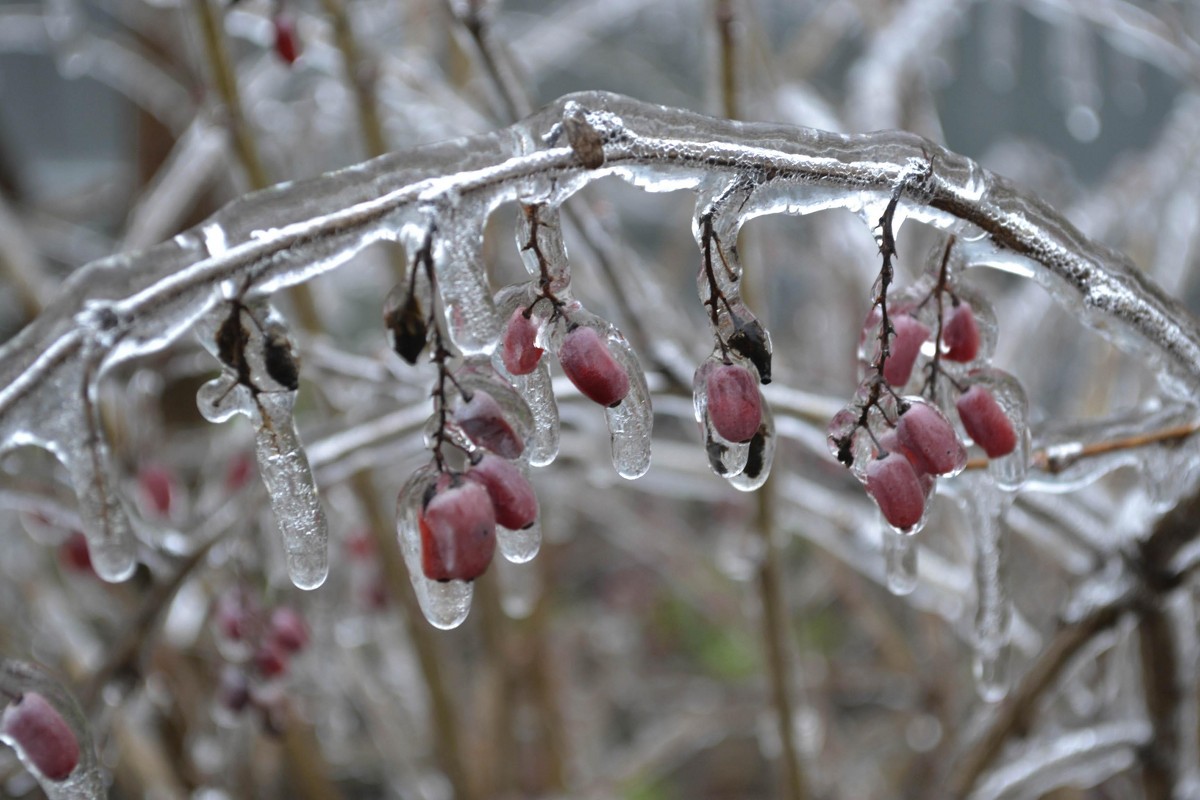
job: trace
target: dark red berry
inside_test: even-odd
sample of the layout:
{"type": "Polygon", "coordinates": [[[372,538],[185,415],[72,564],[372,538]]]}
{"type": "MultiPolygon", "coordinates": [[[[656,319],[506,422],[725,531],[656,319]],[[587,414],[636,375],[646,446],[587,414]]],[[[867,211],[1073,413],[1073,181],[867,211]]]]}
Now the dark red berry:
{"type": "Polygon", "coordinates": [[[89,574],[94,574],[93,568],[86,538],[82,532],[74,531],[59,545],[59,558],[63,566],[70,571],[89,574]]]}
{"type": "Polygon", "coordinates": [[[971,387],[958,398],[956,408],[965,429],[970,438],[983,449],[990,459],[1007,455],[1015,450],[1017,443],[1017,436],[1011,421],[993,395],[986,387],[977,384],[971,387]]]}
{"type": "Polygon", "coordinates": [[[269,679],[283,675],[287,671],[289,664],[289,657],[287,652],[282,648],[272,643],[265,643],[255,652],[253,662],[259,674],[265,679],[269,679]]]}
{"type": "Polygon", "coordinates": [[[310,637],[308,626],[302,614],[289,606],[279,606],[272,612],[268,627],[268,637],[271,643],[277,646],[287,653],[293,654],[301,650],[308,644],[310,637]]]}
{"type": "Polygon", "coordinates": [[[236,713],[244,710],[250,701],[250,687],[248,679],[244,672],[240,668],[227,663],[221,671],[216,693],[216,700],[223,708],[236,713]]]}
{"type": "Polygon", "coordinates": [[[709,419],[717,433],[726,440],[739,443],[750,441],[758,431],[762,418],[762,403],[757,379],[751,371],[738,365],[722,364],[709,371],[706,383],[707,404],[709,419]]]}
{"type": "Polygon", "coordinates": [[[954,472],[962,467],[966,459],[965,449],[948,421],[930,405],[923,403],[912,403],[900,417],[896,430],[897,440],[914,467],[919,471],[935,475],[940,475],[954,472]]]}
{"type": "Polygon", "coordinates": [[[892,453],[870,463],[867,468],[867,492],[874,499],[888,523],[894,527],[902,530],[910,528],[918,523],[924,514],[925,494],[917,472],[909,461],[901,455],[892,453]]]}
{"type": "Polygon", "coordinates": [[[0,729],[6,738],[14,742],[30,763],[44,776],[53,781],[63,781],[72,773],[78,764],[80,756],[79,744],[74,732],[59,712],[38,692],[26,692],[11,703],[0,717],[0,729]]]}
{"type": "Polygon", "coordinates": [[[511,462],[493,455],[485,455],[479,462],[471,467],[466,474],[467,478],[482,485],[490,497],[495,513],[496,523],[511,530],[517,530],[529,527],[537,519],[538,503],[532,486],[518,467],[511,462]]]}
{"type": "Polygon", "coordinates": [[[899,314],[889,319],[896,333],[890,341],[889,356],[884,364],[883,377],[893,387],[901,387],[908,383],[915,363],[922,345],[930,337],[930,329],[918,320],[907,314],[899,314]]]}
{"type": "Polygon", "coordinates": [[[292,65],[297,59],[299,54],[298,39],[294,21],[288,15],[280,13],[275,15],[272,20],[275,34],[274,48],[278,56],[288,65],[292,65]]]}
{"type": "Polygon", "coordinates": [[[567,334],[558,355],[563,371],[584,396],[601,405],[611,407],[620,403],[629,391],[629,379],[625,370],[612,355],[598,331],[587,326],[578,326],[567,334]]]}
{"type": "Polygon", "coordinates": [[[487,492],[479,483],[464,481],[455,486],[440,490],[428,502],[418,518],[421,541],[422,569],[426,578],[439,581],[476,579],[487,570],[495,550],[495,510],[487,492]]]}
{"type": "Polygon", "coordinates": [[[464,403],[454,414],[455,421],[475,444],[509,459],[515,459],[524,451],[524,443],[514,430],[505,417],[502,408],[492,395],[482,390],[475,390],[472,394],[470,400],[464,403]]]}
{"type": "Polygon", "coordinates": [[[501,352],[502,362],[511,375],[525,375],[534,372],[545,350],[535,345],[538,327],[532,318],[525,316],[525,311],[519,308],[514,311],[507,324],[502,341],[501,352]]]}
{"type": "Polygon", "coordinates": [[[973,311],[969,303],[960,302],[952,311],[943,331],[943,339],[946,349],[943,357],[950,361],[967,362],[974,360],[978,354],[980,339],[980,335],[973,311]]]}

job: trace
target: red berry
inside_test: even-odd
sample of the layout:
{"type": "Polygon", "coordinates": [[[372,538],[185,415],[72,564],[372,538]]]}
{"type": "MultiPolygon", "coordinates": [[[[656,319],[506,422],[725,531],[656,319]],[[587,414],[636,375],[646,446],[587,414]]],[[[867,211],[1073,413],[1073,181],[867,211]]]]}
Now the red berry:
{"type": "Polygon", "coordinates": [[[558,358],[565,374],[584,396],[601,405],[611,407],[618,405],[629,391],[629,379],[625,370],[612,355],[597,330],[585,326],[577,326],[565,336],[558,358]]]}
{"type": "Polygon", "coordinates": [[[216,693],[216,700],[224,708],[235,713],[244,710],[250,701],[250,689],[249,682],[244,672],[239,668],[227,663],[221,672],[216,693]]]}
{"type": "Polygon", "coordinates": [[[485,488],[492,502],[497,523],[511,530],[517,530],[529,527],[537,519],[538,507],[536,496],[532,486],[518,467],[509,461],[492,455],[486,455],[465,474],[467,478],[476,482],[485,488]]]}
{"type": "Polygon", "coordinates": [[[218,600],[214,616],[217,629],[221,635],[234,642],[241,642],[248,638],[254,630],[257,621],[258,607],[242,588],[233,588],[221,595],[218,600]]]}
{"type": "Polygon", "coordinates": [[[918,320],[906,314],[900,314],[890,318],[895,333],[890,342],[889,355],[884,364],[883,377],[892,386],[901,387],[908,383],[915,363],[922,345],[930,337],[930,329],[918,320]]]}
{"type": "Polygon", "coordinates": [[[75,572],[94,574],[87,542],[83,533],[79,531],[74,531],[59,545],[59,554],[60,560],[64,567],[75,572]]]}
{"type": "Polygon", "coordinates": [[[545,350],[535,345],[538,328],[532,318],[526,316],[523,309],[519,308],[514,311],[507,324],[503,338],[501,353],[503,364],[511,375],[527,375],[535,370],[545,350]]]}
{"type": "Polygon", "coordinates": [[[898,529],[904,530],[916,525],[924,514],[925,494],[918,475],[912,464],[903,456],[893,453],[872,462],[867,468],[867,492],[874,499],[888,523],[898,529]]]}
{"type": "Polygon", "coordinates": [[[290,16],[283,14],[276,14],[273,19],[273,23],[275,35],[274,47],[277,54],[287,65],[292,65],[297,60],[299,53],[297,34],[294,22],[290,16]]]}
{"type": "Polygon", "coordinates": [[[80,752],[79,744],[74,732],[59,712],[38,692],[26,692],[11,703],[0,717],[0,732],[18,747],[28,761],[44,776],[53,781],[63,781],[73,772],[79,762],[80,752]]]}
{"type": "Polygon", "coordinates": [[[140,496],[142,504],[146,511],[163,518],[169,517],[177,489],[175,477],[169,469],[161,465],[147,464],[139,470],[137,478],[140,496]]]}
{"type": "Polygon", "coordinates": [[[424,575],[431,580],[444,581],[456,579],[470,581],[482,575],[490,564],[496,544],[495,530],[496,520],[492,501],[483,486],[473,482],[463,482],[437,493],[428,501],[418,518],[421,541],[422,568],[424,575]]]}
{"type": "Polygon", "coordinates": [[[919,471],[935,475],[946,474],[960,469],[966,461],[966,451],[949,422],[933,407],[925,403],[912,403],[900,417],[896,430],[897,440],[914,467],[919,471]]]}
{"type": "Polygon", "coordinates": [[[709,371],[706,384],[708,416],[713,426],[720,436],[731,442],[749,442],[758,431],[762,418],[762,402],[756,377],[747,369],[737,365],[723,364],[709,371]]]}
{"type": "Polygon", "coordinates": [[[465,434],[476,444],[509,459],[515,459],[524,451],[524,443],[506,419],[500,405],[491,394],[482,390],[474,390],[469,400],[455,412],[454,418],[465,434]]]}
{"type": "Polygon", "coordinates": [[[255,652],[253,661],[258,673],[265,679],[270,679],[282,675],[287,671],[289,658],[287,653],[282,648],[270,643],[265,643],[255,652]]]}
{"type": "Polygon", "coordinates": [[[966,362],[974,360],[979,350],[980,336],[971,305],[961,301],[953,310],[943,330],[943,341],[946,347],[945,358],[951,361],[966,362]]]}
{"type": "Polygon", "coordinates": [[[1017,435],[1011,422],[991,392],[983,386],[978,384],[971,387],[959,397],[956,403],[957,412],[969,437],[983,449],[990,459],[1007,455],[1015,450],[1017,443],[1017,435]]]}
{"type": "Polygon", "coordinates": [[[302,614],[289,606],[280,606],[273,611],[270,618],[268,630],[269,640],[285,652],[293,654],[301,650],[308,644],[310,637],[309,629],[302,614]]]}

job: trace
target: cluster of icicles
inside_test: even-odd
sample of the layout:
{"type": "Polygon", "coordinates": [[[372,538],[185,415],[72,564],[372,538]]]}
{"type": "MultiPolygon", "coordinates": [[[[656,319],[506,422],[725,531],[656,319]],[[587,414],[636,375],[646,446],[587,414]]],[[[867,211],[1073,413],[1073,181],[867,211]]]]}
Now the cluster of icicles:
{"type": "Polygon", "coordinates": [[[1025,481],[1031,459],[1026,394],[1014,376],[991,366],[997,331],[995,316],[986,299],[950,281],[948,270],[953,239],[941,260],[933,259],[931,271],[915,285],[880,299],[866,319],[859,344],[860,384],[854,398],[829,424],[828,441],[831,454],[849,468],[881,510],[887,587],[901,596],[917,588],[916,535],[925,525],[939,476],[958,476],[968,466],[967,442],[976,445],[987,459],[987,470],[959,479],[970,484],[957,493],[974,533],[977,604],[975,630],[976,672],[982,696],[998,700],[1006,690],[1005,662],[1010,636],[1010,605],[1001,576],[1000,519],[1025,481]],[[886,323],[880,309],[885,301],[888,312],[886,323]],[[881,352],[885,340],[889,348],[885,358],[881,352]]]}

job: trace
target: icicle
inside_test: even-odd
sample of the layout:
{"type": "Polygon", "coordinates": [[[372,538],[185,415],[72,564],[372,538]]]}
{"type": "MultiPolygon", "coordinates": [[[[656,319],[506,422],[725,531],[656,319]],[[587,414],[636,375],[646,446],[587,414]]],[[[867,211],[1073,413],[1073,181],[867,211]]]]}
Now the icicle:
{"type": "Polygon", "coordinates": [[[1012,495],[1002,492],[988,476],[970,476],[962,494],[962,503],[975,543],[974,572],[977,601],[975,620],[975,674],[977,687],[982,698],[989,702],[997,702],[1007,694],[1009,677],[1007,668],[1009,643],[1011,638],[1011,609],[1004,578],[1004,551],[1001,521],[1004,511],[1012,501],[1012,495]]]}
{"type": "Polygon", "coordinates": [[[539,552],[542,540],[540,517],[529,526],[520,530],[510,530],[501,526],[497,525],[497,548],[507,561],[518,564],[527,562],[533,559],[539,552]]]}
{"type": "Polygon", "coordinates": [[[201,387],[196,398],[201,413],[212,422],[222,422],[239,413],[247,417],[254,428],[256,456],[260,474],[267,488],[275,520],[282,534],[289,577],[300,589],[316,589],[328,575],[328,527],[305,451],[299,439],[292,414],[297,392],[298,370],[281,320],[269,308],[235,303],[220,307],[199,325],[202,342],[224,363],[225,373],[201,387]]]}
{"type": "Polygon", "coordinates": [[[0,741],[14,748],[21,761],[34,777],[49,800],[100,800],[107,795],[87,723],[82,710],[68,691],[39,666],[11,659],[0,659],[0,701],[3,720],[0,724],[0,741]],[[43,773],[43,769],[68,771],[67,775],[51,776],[43,773]],[[26,703],[25,720],[20,719],[19,705],[26,703]]]}
{"type": "MultiPolygon", "coordinates": [[[[463,355],[488,354],[494,349],[500,328],[490,289],[487,284],[487,271],[482,253],[483,226],[487,218],[484,208],[475,213],[460,205],[451,212],[436,217],[437,228],[433,237],[433,253],[438,283],[438,291],[443,304],[448,332],[453,343],[463,355]]],[[[410,235],[409,253],[417,252],[428,232],[420,229],[419,240],[414,248],[410,235]]]]}
{"type": "Polygon", "coordinates": [[[636,355],[621,334],[609,325],[607,343],[610,351],[619,364],[624,367],[629,379],[629,392],[619,404],[604,410],[610,434],[613,466],[624,479],[635,479],[640,477],[648,471],[651,459],[651,436],[653,424],[653,411],[646,379],[636,355]]]}
{"type": "Polygon", "coordinates": [[[903,596],[913,593],[918,582],[918,553],[915,533],[903,532],[881,520],[886,586],[891,593],[898,596],[903,596]]]}
{"type": "Polygon", "coordinates": [[[418,518],[427,492],[439,476],[435,465],[429,464],[419,469],[402,488],[397,499],[396,526],[400,545],[419,606],[429,623],[440,629],[449,630],[461,625],[469,613],[473,594],[473,583],[457,580],[439,582],[426,578],[422,567],[421,544],[418,518]]]}

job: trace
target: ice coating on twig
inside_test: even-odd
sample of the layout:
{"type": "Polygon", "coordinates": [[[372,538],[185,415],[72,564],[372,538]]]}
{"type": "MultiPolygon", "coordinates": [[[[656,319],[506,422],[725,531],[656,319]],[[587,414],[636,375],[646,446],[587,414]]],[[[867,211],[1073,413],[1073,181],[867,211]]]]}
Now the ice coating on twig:
{"type": "Polygon", "coordinates": [[[223,375],[203,385],[196,396],[200,412],[212,422],[223,422],[235,414],[246,415],[254,429],[256,458],[283,541],[289,578],[301,589],[316,589],[328,575],[328,526],[305,450],[296,431],[293,409],[297,393],[298,371],[282,320],[268,307],[234,301],[216,310],[199,325],[202,343],[223,362],[223,375]]]}
{"type": "MultiPolygon", "coordinates": [[[[25,694],[38,695],[68,727],[78,747],[77,763],[67,776],[58,781],[43,775],[37,766],[39,759],[36,754],[24,752],[23,743],[0,731],[0,741],[14,748],[22,762],[34,777],[49,800],[100,800],[107,795],[86,719],[77,702],[65,687],[40,666],[12,659],[0,659],[0,712],[25,694]]],[[[33,745],[46,743],[32,741],[26,743],[33,745]]]]}
{"type": "MultiPolygon", "coordinates": [[[[848,137],[780,125],[719,120],[594,91],[565,97],[526,119],[497,132],[392,154],[314,179],[282,185],[239,198],[196,227],[148,250],[106,258],[75,270],[55,301],[0,352],[0,452],[29,443],[53,450],[65,463],[103,462],[97,435],[83,441],[61,433],[87,421],[91,385],[114,365],[167,347],[221,298],[221,287],[243,287],[246,302],[309,279],[344,264],[373,241],[397,239],[406,225],[425,225],[431,212],[466,228],[439,256],[439,268],[459,253],[474,261],[482,222],[496,204],[531,197],[551,197],[555,202],[593,180],[615,174],[648,190],[663,191],[748,182],[752,188],[737,215],[741,221],[769,213],[806,214],[828,208],[875,209],[916,163],[932,168],[902,194],[896,220],[909,218],[961,232],[966,260],[1017,270],[1036,279],[1059,301],[1124,350],[1147,356],[1169,394],[1190,399],[1200,385],[1200,331],[1190,316],[1120,255],[1088,240],[1054,211],[971,162],[917,136],[890,132],[848,137]],[[567,113],[598,134],[603,161],[588,169],[562,132],[567,113]],[[45,405],[64,386],[60,401],[45,405]]],[[[466,349],[486,351],[494,342],[476,331],[476,315],[466,314],[458,331],[466,349]]],[[[106,536],[123,568],[129,566],[127,541],[117,523],[106,536]]],[[[95,468],[71,470],[81,497],[95,490],[95,468]]],[[[119,505],[103,487],[101,509],[117,521],[119,505]]]]}

